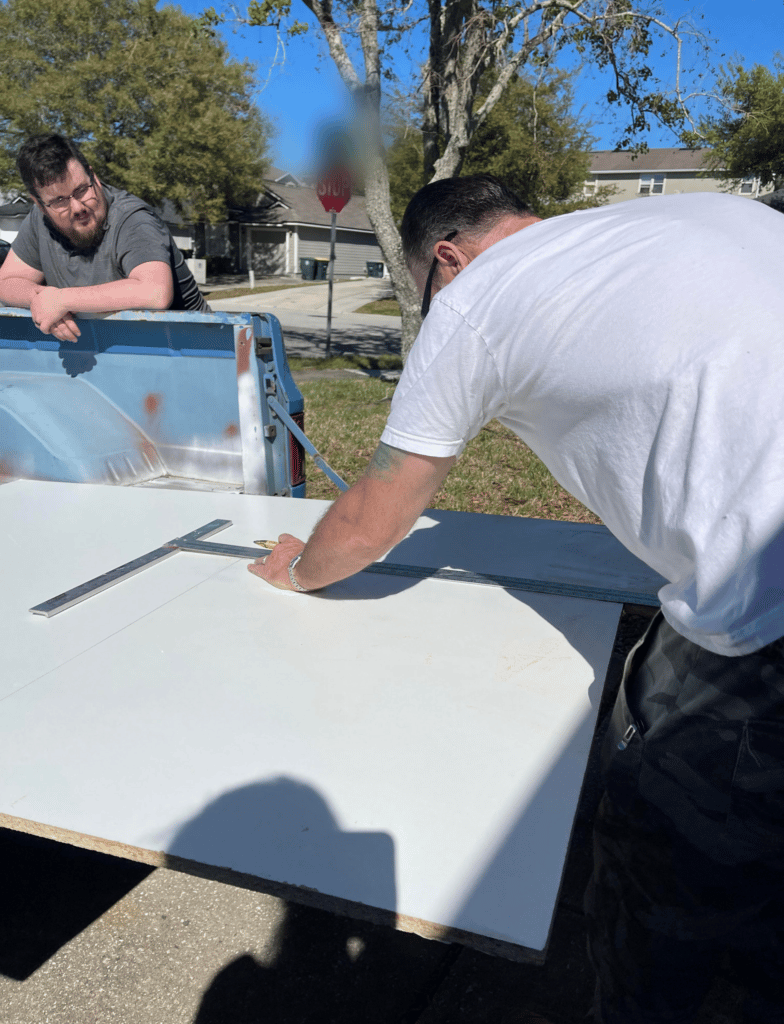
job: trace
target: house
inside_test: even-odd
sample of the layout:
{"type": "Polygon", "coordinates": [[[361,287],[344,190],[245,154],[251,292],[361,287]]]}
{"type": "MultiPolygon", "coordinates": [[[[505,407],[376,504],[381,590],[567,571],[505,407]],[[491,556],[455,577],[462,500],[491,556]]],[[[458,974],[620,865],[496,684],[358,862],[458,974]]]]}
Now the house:
{"type": "Polygon", "coordinates": [[[0,239],[9,242],[13,242],[21,224],[31,208],[32,203],[21,197],[11,200],[0,193],[0,239]]]}
{"type": "MultiPolygon", "coordinates": [[[[332,215],[324,211],[313,186],[271,167],[256,205],[249,207],[233,207],[229,209],[227,220],[216,225],[198,224],[193,226],[195,237],[195,255],[206,258],[209,273],[241,273],[252,269],[255,274],[267,276],[299,274],[303,257],[329,259],[332,215]]],[[[364,197],[355,195],[336,217],[335,274],[342,276],[366,275],[368,262],[383,262],[383,256],[367,215],[364,197]]]]}
{"type": "Polygon", "coordinates": [[[610,186],[616,190],[609,198],[609,204],[641,197],[698,192],[720,192],[756,198],[771,189],[761,190],[759,179],[752,176],[745,178],[734,188],[718,177],[717,172],[706,169],[707,149],[657,148],[638,155],[629,152],[599,151],[591,155],[590,178],[586,180],[583,191],[586,196],[595,195],[601,186],[610,186]]]}

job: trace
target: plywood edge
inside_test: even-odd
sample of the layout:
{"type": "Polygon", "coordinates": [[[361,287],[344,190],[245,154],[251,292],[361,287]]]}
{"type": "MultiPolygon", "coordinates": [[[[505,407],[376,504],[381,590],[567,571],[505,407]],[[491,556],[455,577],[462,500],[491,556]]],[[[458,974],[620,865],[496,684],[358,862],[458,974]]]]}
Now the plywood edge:
{"type": "Polygon", "coordinates": [[[313,889],[264,879],[228,868],[209,865],[159,851],[150,850],[6,814],[0,812],[0,827],[90,851],[105,854],[157,868],[164,868],[261,893],[338,915],[389,927],[430,940],[461,945],[495,956],[522,963],[543,964],[546,952],[517,945],[509,941],[493,938],[325,894],[313,889]]]}
{"type": "Polygon", "coordinates": [[[148,865],[154,867],[168,867],[168,855],[163,852],[151,851],[119,842],[108,840],[62,828],[10,815],[0,812],[0,827],[80,848],[86,850],[105,854],[148,865]]]}

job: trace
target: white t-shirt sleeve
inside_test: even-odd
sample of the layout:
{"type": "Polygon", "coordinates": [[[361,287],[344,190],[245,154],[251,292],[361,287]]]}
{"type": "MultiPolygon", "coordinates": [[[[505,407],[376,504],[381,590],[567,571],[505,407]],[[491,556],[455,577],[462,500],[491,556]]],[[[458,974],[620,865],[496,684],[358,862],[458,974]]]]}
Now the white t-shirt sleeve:
{"type": "Polygon", "coordinates": [[[389,417],[381,439],[383,443],[413,453],[438,457],[459,456],[469,441],[476,436],[483,426],[502,412],[507,404],[495,363],[483,339],[445,300],[439,296],[434,302],[408,358],[403,374],[394,396],[389,417]]]}

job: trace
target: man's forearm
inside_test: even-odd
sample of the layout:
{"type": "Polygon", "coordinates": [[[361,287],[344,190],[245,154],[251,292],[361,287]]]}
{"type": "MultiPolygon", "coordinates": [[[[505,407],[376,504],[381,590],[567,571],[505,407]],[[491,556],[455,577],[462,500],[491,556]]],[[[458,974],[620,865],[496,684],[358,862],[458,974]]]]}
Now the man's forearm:
{"type": "MultiPolygon", "coordinates": [[[[171,300],[164,288],[131,279],[125,279],[98,285],[57,289],[59,298],[64,308],[73,313],[109,312],[125,309],[167,309],[171,300]]],[[[22,278],[10,277],[0,281],[0,300],[7,306],[30,308],[33,299],[46,285],[37,284],[22,278]]]]}
{"type": "Polygon", "coordinates": [[[64,306],[74,313],[93,313],[110,312],[127,309],[168,309],[171,299],[162,286],[129,278],[97,285],[59,289],[60,297],[64,306]]]}
{"type": "Polygon", "coordinates": [[[382,556],[407,535],[420,512],[401,520],[380,522],[373,514],[362,480],[356,486],[338,498],[318,524],[306,545],[296,569],[297,581],[308,590],[321,588],[351,576],[382,556]]]}
{"type": "Polygon", "coordinates": [[[33,298],[43,286],[21,277],[9,277],[0,281],[0,302],[9,307],[29,308],[33,298]]]}
{"type": "Polygon", "coordinates": [[[301,555],[295,567],[295,581],[306,590],[317,590],[350,576],[377,559],[406,536],[443,481],[455,460],[451,457],[431,457],[412,454],[382,443],[378,447],[365,473],[358,483],[341,495],[318,524],[307,544],[289,534],[281,534],[278,544],[267,558],[249,565],[249,571],[274,586],[286,590],[292,589],[288,565],[295,556],[301,555]]]}
{"type": "Polygon", "coordinates": [[[427,458],[410,454],[380,443],[364,475],[356,485],[339,497],[316,527],[296,566],[296,579],[305,589],[317,589],[352,575],[379,558],[406,536],[443,481],[454,462],[453,458],[427,458]]]}

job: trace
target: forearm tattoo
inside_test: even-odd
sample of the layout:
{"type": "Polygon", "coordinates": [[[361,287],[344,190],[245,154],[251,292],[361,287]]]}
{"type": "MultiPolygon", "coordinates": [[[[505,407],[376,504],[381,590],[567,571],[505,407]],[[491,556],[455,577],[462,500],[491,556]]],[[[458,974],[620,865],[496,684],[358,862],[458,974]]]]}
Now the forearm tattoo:
{"type": "Polygon", "coordinates": [[[366,476],[385,481],[391,480],[397,473],[402,463],[406,458],[408,453],[380,442],[366,470],[366,476]]]}

